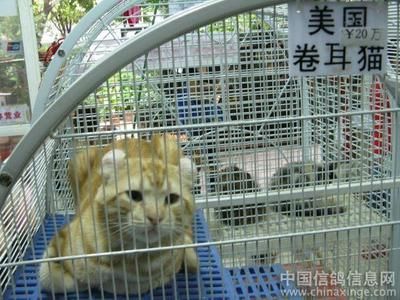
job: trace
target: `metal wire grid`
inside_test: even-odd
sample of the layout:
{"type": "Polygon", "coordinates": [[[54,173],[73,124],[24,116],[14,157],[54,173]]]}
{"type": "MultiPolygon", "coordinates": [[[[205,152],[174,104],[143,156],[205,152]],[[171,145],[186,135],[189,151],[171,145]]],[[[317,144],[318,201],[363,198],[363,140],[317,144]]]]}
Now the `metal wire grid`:
{"type": "MultiPolygon", "coordinates": [[[[96,16],[98,19],[73,43],[73,47],[67,54],[61,46],[62,54],[57,54],[62,57],[67,55],[61,66],[58,67],[57,74],[54,74],[55,78],[46,78],[43,80],[53,81],[51,88],[47,95],[43,95],[46,99],[46,106],[50,105],[53,101],[91,66],[102,57],[111,52],[128,38],[133,35],[138,33],[153,24],[160,22],[171,14],[179,11],[177,7],[162,1],[154,2],[135,0],[125,0],[118,2],[101,16],[96,16]],[[134,12],[129,11],[134,7],[138,9],[134,12]]],[[[179,4],[187,8],[202,1],[184,1],[179,4]]],[[[90,18],[86,18],[82,23],[91,22],[90,18]]]]}
{"type": "MultiPolygon", "coordinates": [[[[56,99],[60,94],[65,89],[81,74],[86,70],[88,66],[85,67],[84,60],[90,59],[90,54],[88,57],[86,54],[89,50],[92,44],[100,32],[105,29],[114,18],[116,12],[121,13],[128,3],[132,4],[138,1],[119,1],[114,7],[109,10],[89,27],[85,33],[75,42],[70,52],[65,53],[64,47],[60,47],[63,52],[55,54],[61,57],[67,55],[66,59],[61,64],[56,71],[56,74],[52,74],[54,78],[44,76],[44,81],[51,81],[52,83],[49,91],[43,91],[47,94],[42,96],[46,98],[46,106],[56,99]]],[[[115,45],[119,44],[118,40],[115,45]]]]}
{"type": "MultiPolygon", "coordinates": [[[[150,128],[183,125],[191,125],[213,121],[236,121],[278,119],[274,122],[256,122],[242,126],[233,125],[220,128],[208,126],[207,131],[196,132],[184,129],[179,133],[189,140],[189,153],[196,155],[201,171],[197,197],[198,205],[204,207],[221,206],[231,212],[226,218],[231,218],[237,211],[237,221],[255,218],[254,224],[237,229],[227,228],[224,235],[216,234],[221,240],[241,238],[251,233],[254,237],[260,232],[265,232],[265,225],[270,229],[266,232],[279,233],[332,227],[342,223],[351,226],[385,221],[390,205],[386,196],[372,191],[354,194],[346,182],[355,181],[365,185],[371,177],[372,172],[379,172],[382,180],[390,177],[390,170],[372,170],[371,134],[373,129],[370,115],[356,116],[344,121],[342,116],[328,116],[305,121],[295,120],[299,115],[337,114],[369,110],[371,79],[358,77],[330,78],[317,78],[303,84],[308,94],[301,94],[299,83],[288,78],[285,57],[287,41],[283,30],[276,39],[271,31],[242,33],[236,24],[238,46],[229,46],[233,39],[214,33],[208,41],[203,33],[212,32],[212,28],[222,24],[217,24],[185,36],[160,47],[142,58],[134,65],[143,67],[139,75],[135,73],[136,68],[129,67],[115,75],[94,96],[96,109],[104,110],[110,126],[102,129],[150,128]],[[335,181],[343,186],[340,190],[331,185],[328,197],[323,190],[329,182],[318,182],[323,189],[316,192],[313,180],[294,186],[290,184],[279,187],[290,192],[290,196],[283,197],[270,187],[271,178],[278,169],[295,161],[310,162],[315,166],[327,160],[331,163],[343,163],[338,171],[341,176],[335,181]],[[235,206],[247,203],[264,203],[268,197],[271,209],[290,199],[301,199],[305,192],[319,199],[324,209],[344,207],[345,211],[325,219],[298,217],[296,222],[284,221],[285,217],[277,218],[268,212],[250,208],[247,213],[235,206]],[[104,99],[118,98],[112,105],[120,105],[124,115],[114,119],[109,116],[110,107],[103,107],[104,99]],[[219,54],[219,45],[224,46],[232,61],[232,55],[237,57],[238,64],[225,66],[219,54]],[[212,47],[214,54],[211,58],[206,53],[198,57],[189,55],[200,46],[192,45],[195,40],[202,42],[202,48],[212,47]],[[140,99],[142,106],[129,98],[132,94],[121,92],[133,82],[137,87],[133,93],[147,99],[140,99]],[[364,201],[369,198],[379,198],[375,207],[381,214],[372,213],[364,201]],[[179,109],[179,98],[190,96],[187,111],[179,109]],[[135,112],[136,122],[125,122],[128,112],[135,112]],[[201,113],[199,106],[204,111],[221,109],[221,115],[201,113]],[[326,203],[338,192],[343,199],[330,204],[326,203]],[[307,108],[301,106],[301,95],[310,103],[307,108]],[[184,48],[184,62],[179,55],[179,46],[184,48]],[[203,63],[203,67],[191,68],[184,66],[203,63]],[[216,140],[210,141],[207,136],[218,136],[216,140]],[[353,148],[345,150],[347,140],[353,148]],[[218,189],[217,183],[228,187],[218,189]],[[272,225],[284,223],[288,227],[272,225]],[[265,146],[260,151],[255,145],[265,146]],[[161,69],[161,75],[153,77],[161,69]],[[363,119],[356,123],[353,119],[363,119]],[[243,192],[249,194],[244,199],[243,192]],[[351,168],[355,169],[353,173],[349,173],[351,168]]],[[[243,256],[241,267],[249,262],[260,250],[247,244],[245,251],[239,247],[229,256],[224,248],[224,261],[228,266],[237,267],[228,261],[243,256]]],[[[210,222],[216,222],[216,230],[211,226],[211,232],[220,231],[221,216],[215,220],[215,211],[208,214],[210,222]]],[[[316,178],[316,169],[309,169],[302,175],[316,178]]],[[[240,23],[237,18],[223,22],[222,26],[240,23]]],[[[295,209],[295,214],[305,215],[305,208],[295,209]]],[[[97,122],[102,122],[103,113],[96,113],[97,122]]],[[[90,119],[90,114],[83,113],[83,118],[90,119]]],[[[84,131],[92,131],[87,125],[84,131]]],[[[250,13],[249,20],[254,16],[250,13]]]]}
{"type": "MultiPolygon", "coordinates": [[[[189,86],[190,96],[196,101],[204,101],[199,104],[204,107],[205,106],[204,102],[210,101],[209,96],[214,97],[218,99],[224,97],[218,94],[218,90],[226,90],[226,88],[220,87],[219,89],[219,85],[222,85],[221,80],[215,80],[215,78],[219,78],[218,73],[213,70],[212,76],[213,78],[209,79],[210,75],[210,70],[204,69],[192,72],[190,75],[184,74],[183,75],[179,73],[179,70],[171,77],[162,80],[163,85],[169,84],[168,80],[171,81],[175,81],[175,86],[187,84],[189,86]],[[188,80],[182,84],[180,78],[181,77],[186,77],[188,80]],[[210,89],[210,84],[213,87],[210,89]],[[213,93],[210,96],[210,91],[213,93]],[[199,100],[200,98],[205,100],[199,100]]],[[[246,96],[250,98],[252,96],[256,98],[260,94],[256,94],[253,89],[249,88],[250,89],[231,88],[234,92],[227,91],[230,97],[234,97],[238,90],[240,90],[241,95],[239,95],[240,101],[236,101],[240,103],[239,105],[243,106],[242,110],[237,113],[229,109],[227,115],[228,119],[238,119],[238,116],[244,119],[250,118],[256,116],[257,118],[257,114],[250,110],[250,113],[245,110],[245,106],[247,103],[254,104],[254,99],[247,100],[246,96]],[[250,91],[252,94],[250,97],[248,94],[250,91]]],[[[256,72],[265,72],[265,67],[266,66],[262,65],[263,68],[254,67],[256,60],[252,59],[251,63],[250,63],[253,67],[243,75],[244,71],[239,70],[241,76],[231,76],[235,79],[239,78],[244,81],[251,79],[257,84],[257,80],[253,80],[259,77],[256,75],[261,76],[256,72]],[[258,70],[262,69],[263,71],[258,70]]],[[[122,72],[116,80],[111,79],[107,84],[107,88],[106,97],[110,98],[119,93],[112,89],[118,85],[122,86],[123,90],[125,83],[129,85],[129,82],[118,82],[118,79],[121,79],[126,74],[122,72]]],[[[169,119],[161,114],[161,119],[157,124],[155,120],[147,117],[138,117],[143,121],[139,124],[144,127],[149,127],[160,126],[162,122],[167,122],[165,121],[169,119]]],[[[328,87],[329,92],[332,96],[338,94],[337,85],[336,83],[330,84],[320,84],[320,86],[328,87]]],[[[146,107],[145,108],[147,114],[157,116],[160,118],[161,111],[169,109],[171,110],[174,108],[165,108],[165,104],[157,104],[160,105],[164,105],[163,107],[159,107],[160,111],[153,112],[146,107]]],[[[147,82],[140,82],[138,79],[137,85],[141,86],[145,85],[149,86],[154,89],[154,86],[160,86],[162,83],[154,84],[150,78],[146,78],[147,82]]],[[[160,97],[160,92],[156,91],[147,91],[147,93],[154,97],[155,93],[157,94],[156,98],[160,97]]],[[[275,134],[280,142],[282,142],[282,134],[281,134],[275,130],[275,134]]],[[[331,105],[333,112],[338,112],[339,110],[333,111],[335,110],[335,106],[339,106],[336,98],[336,102],[331,105]]],[[[171,86],[166,89],[164,87],[164,92],[166,95],[170,94],[171,86]]],[[[153,59],[154,60],[158,60],[154,58],[155,57],[160,56],[160,52],[163,53],[161,48],[161,50],[157,51],[158,53],[153,55],[153,59]]],[[[150,53],[147,58],[149,62],[147,64],[147,69],[152,64],[149,58],[151,55],[150,53]]],[[[274,110],[280,116],[282,116],[283,111],[278,109],[274,110]]],[[[170,120],[174,120],[173,115],[177,112],[171,111],[170,116],[170,120]]],[[[244,66],[244,68],[248,68],[249,64],[241,62],[241,66],[244,66]]],[[[199,117],[204,120],[197,120],[198,121],[206,122],[204,115],[199,117]]],[[[318,108],[318,104],[311,102],[313,107],[318,108]]],[[[172,122],[172,124],[166,124],[169,125],[177,125],[176,118],[175,116],[175,122],[172,122]]],[[[298,110],[292,109],[287,110],[291,112],[294,111],[298,114],[298,110]]],[[[339,149],[334,149],[333,153],[339,153],[339,149]]],[[[352,105],[358,106],[353,103],[357,101],[352,98],[352,105]]],[[[193,40],[192,36],[189,38],[185,37],[186,40],[193,40]]],[[[316,97],[316,99],[327,99],[321,96],[320,97],[316,97]]],[[[130,103],[126,104],[121,102],[121,106],[132,104],[130,103]]],[[[250,51],[246,52],[243,56],[253,51],[252,48],[250,51]]],[[[182,93],[185,93],[185,85],[182,89],[182,93]]],[[[176,88],[173,92],[179,94],[179,88],[177,92],[176,88]]],[[[150,77],[148,70],[145,77],[150,77]]],[[[102,94],[98,93],[96,95],[97,97],[102,96],[102,94]]],[[[197,34],[201,41],[201,34],[197,33],[197,34]]],[[[326,104],[325,102],[323,108],[325,108],[324,113],[326,110],[326,104]]],[[[217,148],[222,148],[221,145],[216,145],[217,148]]],[[[229,103],[230,105],[235,107],[237,105],[229,103]]],[[[264,110],[260,109],[262,116],[264,110]]],[[[170,67],[167,62],[165,67],[170,67]]],[[[196,121],[196,118],[191,118],[191,121],[195,120],[196,121]]],[[[338,127],[339,122],[334,122],[338,127]]],[[[168,57],[162,57],[167,60],[168,60],[168,57]]],[[[271,133],[268,137],[274,136],[271,133]]],[[[283,89],[279,89],[280,94],[283,89]]],[[[287,84],[287,81],[284,81],[284,84],[287,84]]],[[[154,105],[154,99],[151,104],[154,105]]],[[[350,95],[353,97],[354,92],[350,95]]],[[[243,55],[239,54],[239,58],[243,55]]],[[[186,94],[188,89],[186,86],[186,94]]],[[[257,35],[256,39],[260,38],[257,35]]],[[[153,66],[154,70],[157,67],[153,66]]],[[[293,100],[290,104],[293,105],[293,100]]],[[[366,140],[367,145],[369,140],[366,140]]],[[[274,41],[278,44],[280,42],[274,41]]],[[[100,104],[96,106],[101,107],[100,104]]],[[[275,96],[274,93],[270,94],[275,96]]],[[[230,102],[236,103],[231,100],[230,102]]],[[[160,65],[159,68],[163,68],[160,65]]],[[[172,74],[168,74],[169,77],[172,74]]],[[[354,87],[357,84],[353,84],[354,87]]],[[[336,138],[338,134],[336,134],[335,137],[336,138]]],[[[250,145],[253,142],[249,142],[250,145]]],[[[231,151],[234,149],[228,149],[231,151]]],[[[217,66],[215,69],[218,70],[217,66]]],[[[276,82],[275,80],[271,82],[276,82]]],[[[165,123],[161,125],[166,125],[165,123]]],[[[295,127],[294,125],[291,129],[295,127]]],[[[261,82],[261,79],[258,80],[261,82]]],[[[190,60],[190,58],[187,59],[190,60]]],[[[282,79],[285,80],[285,78],[282,79]]],[[[251,130],[248,131],[251,132],[251,130]]],[[[304,134],[307,135],[307,133],[304,134]]],[[[273,140],[273,138],[270,139],[273,140]]],[[[338,160],[338,158],[335,159],[338,160]]]]}
{"type": "MultiPolygon", "coordinates": [[[[0,253],[1,263],[11,263],[21,260],[25,251],[29,246],[33,248],[32,239],[40,226],[46,212],[48,210],[46,197],[48,185],[50,160],[49,155],[53,150],[54,144],[54,140],[49,140],[37,153],[25,170],[13,189],[2,208],[0,218],[0,253]]],[[[17,266],[13,266],[8,268],[1,268],[0,273],[0,290],[3,290],[12,279],[17,266]]]]}
{"type": "Polygon", "coordinates": [[[117,27],[121,27],[121,24],[127,19],[119,15],[127,5],[128,2],[130,2],[132,5],[138,1],[125,1],[120,1],[103,16],[91,26],[83,36],[79,38],[79,39],[61,68],[52,87],[47,104],[48,106],[53,101],[75,80],[89,68],[93,63],[104,55],[110,52],[122,43],[120,35],[116,35],[114,26],[117,27]],[[103,31],[108,31],[107,38],[105,42],[107,42],[107,47],[98,50],[100,44],[97,40],[103,31]]]}
{"type": "MultiPolygon", "coordinates": [[[[371,81],[366,78],[325,78],[299,83],[287,77],[284,60],[285,42],[284,32],[272,38],[272,47],[260,51],[266,61],[276,55],[282,59],[271,71],[283,70],[281,76],[262,76],[261,67],[267,74],[268,68],[254,58],[254,48],[243,50],[240,45],[234,52],[239,59],[243,51],[250,59],[234,64],[218,64],[211,59],[211,65],[204,63],[208,56],[199,52],[200,66],[190,67],[188,53],[184,53],[186,62],[181,71],[174,68],[175,58],[170,65],[164,61],[163,46],[155,50],[155,67],[149,64],[138,71],[138,67],[128,66],[112,77],[90,96],[53,137],[57,141],[53,159],[44,159],[48,163],[52,161],[51,182],[53,197],[58,199],[54,209],[63,212],[71,207],[69,187],[66,183],[65,162],[75,148],[72,138],[91,144],[107,144],[100,139],[125,135],[120,130],[131,130],[136,135],[157,131],[171,131],[177,133],[186,151],[199,159],[200,176],[200,193],[196,198],[199,207],[203,207],[209,223],[216,226],[210,228],[213,237],[222,241],[236,240],[220,250],[225,266],[240,266],[277,261],[289,268],[302,269],[304,265],[327,270],[361,270],[365,266],[363,255],[371,256],[376,245],[384,245],[378,252],[378,259],[368,259],[367,270],[386,271],[392,226],[382,227],[378,225],[388,220],[382,207],[374,211],[362,198],[367,193],[375,195],[374,189],[393,177],[390,151],[374,152],[371,148],[371,130],[381,131],[384,145],[389,145],[388,132],[373,126],[374,115],[384,115],[384,125],[395,113],[362,113],[370,96],[371,81]],[[347,211],[324,218],[287,217],[268,211],[256,212],[256,220],[239,227],[224,227],[212,208],[252,203],[268,203],[269,209],[288,200],[294,201],[320,197],[324,199],[336,194],[344,198],[333,206],[345,205],[347,211]],[[290,162],[312,160],[314,165],[325,160],[336,162],[346,160],[361,161],[362,172],[353,179],[356,183],[349,184],[347,179],[339,180],[336,186],[305,184],[277,192],[269,190],[271,177],[281,167],[290,162]],[[215,188],[217,171],[223,176],[229,173],[220,169],[233,164],[248,173],[261,186],[236,193],[227,194],[215,188]],[[202,109],[196,118],[185,118],[185,111],[180,115],[178,100],[179,87],[192,95],[202,109]],[[260,112],[248,109],[247,104],[258,104],[256,96],[265,95],[281,99],[286,94],[287,104],[275,102],[261,107],[260,112]],[[221,104],[223,124],[206,123],[210,117],[203,109],[213,100],[211,107],[217,108],[217,98],[221,104]],[[296,238],[282,238],[280,234],[332,228],[342,227],[328,234],[300,235],[296,238]],[[365,120],[358,127],[349,125],[347,130],[343,130],[342,118],[349,112],[365,120]],[[350,153],[358,154],[345,157],[342,143],[351,137],[357,146],[350,153]],[[272,92],[256,93],[258,83],[264,92],[272,78],[272,92]],[[379,169],[374,168],[372,157],[380,158],[379,169]],[[342,97],[349,100],[350,105],[342,109],[342,97]],[[135,112],[135,119],[128,121],[127,112],[135,112]],[[277,113],[270,117],[263,110],[268,108],[277,113]],[[97,133],[89,132],[99,125],[105,126],[97,133]],[[293,130],[302,138],[293,137],[287,134],[293,130]],[[274,235],[258,243],[255,238],[274,235]],[[134,86],[133,91],[122,92],[128,86],[134,86]],[[118,118],[113,119],[112,113],[121,112],[118,118]],[[309,98],[310,107],[301,106],[309,98]],[[323,147],[330,147],[328,157],[323,147]],[[109,100],[114,96],[118,99],[113,103],[109,100]],[[372,230],[368,228],[373,224],[379,224],[372,230]],[[255,240],[245,242],[250,235],[255,240]],[[314,115],[329,114],[321,117],[311,117],[314,115]],[[344,245],[340,243],[344,237],[347,241],[344,245]],[[326,138],[326,129],[332,134],[326,138]],[[249,81],[255,88],[248,88],[249,81]],[[356,88],[349,90],[347,84],[356,88]],[[297,249],[305,249],[301,254],[297,249]]],[[[230,186],[244,181],[242,171],[234,171],[241,180],[232,180],[232,176],[228,176],[230,186]]],[[[250,29],[244,40],[259,39],[259,32],[250,29]]],[[[389,205],[387,197],[382,191],[380,201],[389,205]]],[[[193,34],[202,44],[201,29],[193,34]]],[[[192,113],[196,104],[189,103],[187,114],[192,113]]],[[[235,23],[234,19],[222,22],[222,26],[235,23]]],[[[237,32],[236,41],[240,44],[240,38],[242,29],[237,32]]],[[[309,169],[306,174],[315,176],[315,169],[309,169]]],[[[147,59],[137,59],[139,67],[147,59]]],[[[174,50],[173,41],[166,46],[174,50]]],[[[261,40],[267,40],[266,35],[262,34],[261,40]]],[[[264,15],[261,10],[254,15],[264,15]]],[[[227,33],[222,40],[225,45],[227,33]]],[[[220,115],[211,115],[215,120],[220,115]]],[[[246,15],[253,19],[253,13],[246,15]]],[[[212,41],[212,49],[216,48],[212,41]]]]}
{"type": "MultiPolygon", "coordinates": [[[[277,33],[270,30],[240,33],[240,26],[254,23],[253,18],[264,24],[259,18],[264,12],[259,12],[230,19],[207,27],[196,32],[185,35],[152,51],[113,76],[87,100],[83,106],[77,109],[70,124],[74,124],[75,129],[67,129],[71,132],[101,132],[119,129],[145,128],[178,125],[192,125],[217,121],[236,121],[241,122],[254,119],[273,118],[284,120],[288,117],[300,115],[299,86],[297,82],[288,78],[287,64],[284,60],[286,37],[282,33],[282,40],[274,37],[277,33]],[[213,28],[220,28],[229,26],[234,30],[227,35],[220,33],[213,33],[213,28]],[[205,66],[192,67],[201,64],[205,66]]],[[[299,143],[299,122],[295,120],[288,122],[235,126],[205,131],[199,130],[183,130],[182,134],[190,138],[193,144],[199,144],[190,148],[201,158],[200,165],[205,164],[214,172],[217,168],[218,159],[206,154],[212,148],[219,151],[231,151],[257,143],[273,145],[299,143]],[[207,145],[201,145],[202,140],[209,138],[218,130],[218,141],[206,141],[207,145]]]]}
{"type": "Polygon", "coordinates": [[[399,80],[399,76],[400,68],[398,63],[399,59],[399,42],[397,38],[399,34],[399,12],[400,10],[399,3],[391,2],[388,9],[388,58],[389,62],[388,75],[394,79],[398,82],[399,80]]]}
{"type": "MultiPolygon", "coordinates": [[[[313,114],[329,114],[312,120],[312,132],[303,131],[301,136],[309,136],[319,151],[313,151],[303,145],[295,155],[288,153],[284,154],[285,160],[277,160],[280,166],[293,161],[301,161],[305,170],[305,152],[308,160],[312,159],[314,166],[328,158],[330,162],[342,162],[342,166],[355,169],[350,174],[348,169],[340,171],[341,176],[334,181],[339,185],[349,181],[358,181],[362,184],[371,182],[371,187],[361,193],[354,193],[353,188],[337,189],[333,207],[341,206],[346,209],[343,213],[320,217],[297,217],[294,224],[293,218],[279,217],[272,212],[260,218],[254,217],[251,225],[236,227],[221,227],[221,223],[211,212],[209,221],[215,224],[210,229],[215,231],[214,235],[223,240],[245,239],[252,236],[257,236],[261,233],[280,234],[287,232],[313,230],[317,228],[326,228],[335,227],[339,224],[349,226],[385,222],[389,216],[391,195],[388,190],[380,188],[374,190],[372,183],[377,187],[381,181],[391,178],[392,170],[389,133],[391,113],[377,113],[369,115],[355,115],[343,132],[343,116],[333,117],[328,115],[336,109],[336,114],[342,107],[327,94],[333,89],[333,95],[344,95],[325,83],[322,90],[324,97],[315,97],[312,106],[313,114]],[[325,105],[331,102],[331,106],[325,105]]],[[[389,229],[375,228],[372,232],[367,230],[362,233],[353,231],[349,240],[356,248],[341,249],[339,240],[336,235],[325,235],[323,239],[319,239],[314,236],[299,246],[290,239],[273,239],[262,243],[258,242],[229,245],[221,248],[224,264],[235,267],[256,264],[261,262],[274,263],[278,261],[290,269],[297,266],[301,271],[306,268],[335,270],[346,274],[355,268],[362,273],[372,269],[378,273],[388,268],[388,246],[391,242],[389,229]],[[292,254],[301,251],[306,258],[302,259],[292,254]],[[302,245],[313,245],[308,248],[302,245]],[[367,262],[368,268],[363,263],[367,262]]],[[[309,183],[302,180],[301,184],[282,184],[280,188],[290,190],[291,200],[304,201],[305,192],[309,183]]],[[[386,106],[387,94],[377,98],[374,93],[377,89],[371,89],[371,82],[367,81],[366,85],[358,87],[367,91],[367,99],[375,98],[374,108],[381,109],[386,106]]],[[[319,188],[314,186],[314,193],[312,197],[314,203],[322,202],[326,210],[329,206],[326,202],[333,197],[315,191],[319,188]]],[[[273,193],[258,193],[258,203],[264,203],[266,198],[274,198],[273,193]]],[[[255,158],[256,163],[274,165],[270,155],[267,162],[255,158]]],[[[316,179],[315,169],[310,169],[304,176],[316,179]]],[[[365,107],[353,103],[351,110],[361,112],[365,107]]],[[[295,213],[300,216],[306,216],[306,209],[300,208],[295,213]]],[[[260,212],[254,209],[247,212],[250,216],[260,212]]],[[[232,212],[241,209],[231,203],[232,212]]],[[[326,186],[327,182],[318,182],[329,190],[333,187],[326,186]]],[[[284,203],[287,198],[283,197],[277,203],[284,203]]],[[[353,92],[356,103],[359,95],[353,92]]],[[[260,171],[251,174],[257,174],[259,179],[260,171]]],[[[243,197],[242,206],[246,204],[243,197]]],[[[242,214],[241,219],[248,218],[242,214]]]]}

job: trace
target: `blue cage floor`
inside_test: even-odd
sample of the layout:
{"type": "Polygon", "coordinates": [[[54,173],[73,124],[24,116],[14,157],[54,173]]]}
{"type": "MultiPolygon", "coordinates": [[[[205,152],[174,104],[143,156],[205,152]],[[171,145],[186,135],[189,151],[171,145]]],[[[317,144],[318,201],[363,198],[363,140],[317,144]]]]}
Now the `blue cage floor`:
{"type": "MultiPolygon", "coordinates": [[[[291,286],[283,286],[279,281],[279,275],[285,270],[279,265],[254,267],[235,269],[224,269],[218,252],[215,246],[197,247],[199,263],[199,270],[197,274],[179,273],[175,276],[175,280],[161,288],[156,289],[150,293],[140,296],[140,299],[256,299],[277,299],[282,298],[281,288],[295,288],[291,286]]],[[[26,299],[53,299],[53,295],[41,291],[38,279],[38,264],[27,264],[19,267],[15,273],[12,283],[5,292],[4,299],[15,299],[19,300],[26,299]]],[[[53,215],[46,218],[43,225],[34,238],[32,246],[28,248],[24,261],[39,259],[43,256],[47,243],[58,230],[70,220],[71,216],[53,215]]],[[[201,210],[198,210],[194,220],[194,227],[195,242],[202,243],[211,241],[206,221],[201,210]]],[[[78,294],[56,295],[56,299],[116,299],[114,295],[94,290],[87,292],[82,292],[78,294]]],[[[133,296],[128,299],[139,299],[139,296],[133,296]]],[[[127,299],[124,295],[120,299],[127,299]]]]}
{"type": "Polygon", "coordinates": [[[303,299],[298,294],[293,282],[287,280],[281,281],[281,274],[285,274],[286,270],[279,264],[273,264],[275,265],[263,266],[253,266],[245,268],[241,268],[229,269],[229,274],[231,277],[237,297],[235,299],[243,300],[274,299],[289,299],[296,300],[303,299]],[[291,297],[283,297],[282,291],[286,291],[286,295],[291,297]]]}

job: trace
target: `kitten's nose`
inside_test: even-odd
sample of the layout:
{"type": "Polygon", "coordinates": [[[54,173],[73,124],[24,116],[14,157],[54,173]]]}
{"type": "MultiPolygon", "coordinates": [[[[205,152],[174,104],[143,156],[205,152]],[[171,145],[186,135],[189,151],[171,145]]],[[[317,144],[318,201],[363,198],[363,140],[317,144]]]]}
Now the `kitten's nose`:
{"type": "Polygon", "coordinates": [[[147,217],[149,221],[152,225],[158,225],[160,222],[161,224],[162,218],[161,216],[147,216],[147,217]]]}

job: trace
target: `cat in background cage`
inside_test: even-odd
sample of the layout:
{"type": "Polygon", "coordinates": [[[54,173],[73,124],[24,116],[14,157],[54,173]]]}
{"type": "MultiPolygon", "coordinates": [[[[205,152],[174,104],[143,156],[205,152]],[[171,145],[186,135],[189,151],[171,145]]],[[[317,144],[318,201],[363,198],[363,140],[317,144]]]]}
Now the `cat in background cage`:
{"type": "MultiPolygon", "coordinates": [[[[270,190],[282,190],[294,188],[300,188],[309,187],[313,185],[318,185],[329,184],[338,181],[346,182],[359,179],[362,174],[362,169],[359,161],[322,163],[310,162],[304,162],[300,161],[289,163],[277,169],[271,179],[269,186],[270,190]]],[[[304,216],[308,217],[340,214],[346,212],[346,207],[339,205],[336,197],[330,197],[326,199],[324,198],[316,199],[312,198],[304,199],[295,199],[293,208],[293,201],[285,200],[273,206],[274,211],[287,215],[292,215],[293,211],[296,216],[304,216]]]]}
{"type": "MultiPolygon", "coordinates": [[[[246,172],[235,165],[230,165],[219,170],[216,185],[216,191],[221,195],[248,193],[255,192],[260,190],[258,183],[253,179],[250,173],[246,172]]],[[[228,206],[224,206],[215,209],[217,217],[221,222],[227,225],[236,225],[234,226],[256,223],[266,212],[266,207],[264,203],[253,204],[244,204],[228,206]]]]}
{"type": "Polygon", "coordinates": [[[149,141],[134,139],[119,140],[103,149],[92,148],[77,154],[72,160],[70,171],[71,183],[77,204],[77,212],[72,221],[58,232],[49,243],[43,259],[73,256],[83,256],[75,260],[70,260],[43,262],[40,266],[40,280],[42,289],[59,293],[96,288],[112,293],[124,293],[141,294],[169,282],[180,269],[184,267],[191,272],[196,272],[198,265],[197,256],[193,248],[144,252],[133,254],[109,255],[86,258],[82,257],[89,254],[187,244],[193,243],[191,226],[194,212],[194,203],[192,193],[192,161],[182,154],[177,142],[169,136],[157,135],[149,141]]]}

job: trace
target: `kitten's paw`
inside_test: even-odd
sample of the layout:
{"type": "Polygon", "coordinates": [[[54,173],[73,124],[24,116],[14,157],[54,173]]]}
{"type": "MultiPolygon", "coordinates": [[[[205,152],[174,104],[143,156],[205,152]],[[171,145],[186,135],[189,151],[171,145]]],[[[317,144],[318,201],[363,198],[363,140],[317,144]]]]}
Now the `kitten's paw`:
{"type": "Polygon", "coordinates": [[[46,291],[50,292],[51,291],[55,293],[71,292],[76,290],[76,284],[74,279],[69,272],[65,271],[61,264],[57,262],[50,262],[48,263],[46,262],[41,264],[39,273],[41,288],[46,291]]]}
{"type": "MultiPolygon", "coordinates": [[[[196,253],[195,248],[186,248],[184,254],[184,260],[185,268],[189,271],[187,272],[196,273],[198,269],[198,258],[196,253]]],[[[187,244],[193,244],[192,234],[191,231],[190,231],[185,234],[184,243],[187,244]]]]}
{"type": "Polygon", "coordinates": [[[192,273],[196,273],[198,269],[198,259],[195,251],[194,248],[186,248],[185,250],[184,263],[188,272],[192,273]]]}

